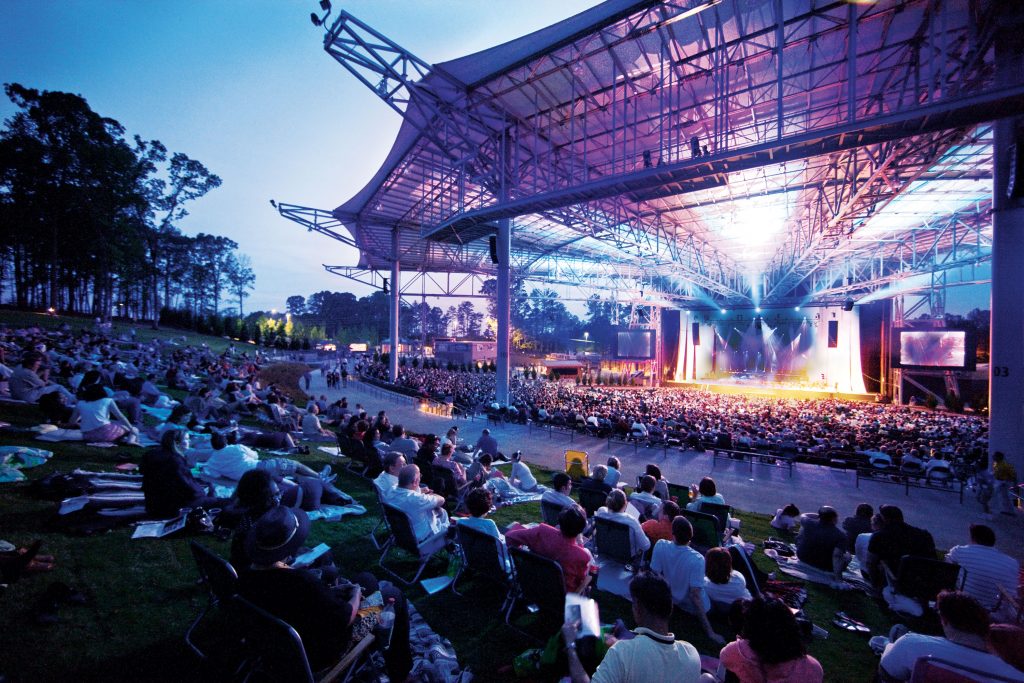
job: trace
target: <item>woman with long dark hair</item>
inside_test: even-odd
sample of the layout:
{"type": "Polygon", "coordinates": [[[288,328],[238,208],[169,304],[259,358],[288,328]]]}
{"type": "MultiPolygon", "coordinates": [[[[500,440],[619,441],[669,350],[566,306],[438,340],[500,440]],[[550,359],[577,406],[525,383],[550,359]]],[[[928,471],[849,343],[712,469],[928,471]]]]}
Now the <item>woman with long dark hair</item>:
{"type": "Polygon", "coordinates": [[[780,683],[784,681],[795,683],[820,683],[823,679],[823,670],[819,662],[807,653],[796,618],[788,607],[779,599],[759,597],[744,603],[740,638],[724,647],[719,656],[722,666],[742,683],[780,683]]]}

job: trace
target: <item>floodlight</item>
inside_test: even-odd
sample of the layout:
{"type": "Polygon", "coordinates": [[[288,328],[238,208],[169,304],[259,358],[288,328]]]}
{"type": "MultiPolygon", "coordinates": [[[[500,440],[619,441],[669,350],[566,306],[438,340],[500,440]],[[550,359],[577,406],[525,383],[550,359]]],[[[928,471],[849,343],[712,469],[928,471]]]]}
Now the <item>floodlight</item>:
{"type": "Polygon", "coordinates": [[[278,208],[275,200],[274,199],[270,199],[269,201],[272,207],[276,208],[274,209],[278,208]]]}
{"type": "Polygon", "coordinates": [[[800,307],[799,306],[795,306],[794,309],[794,311],[798,312],[800,311],[800,307]]]}
{"type": "Polygon", "coordinates": [[[755,312],[758,313],[762,312],[761,311],[761,309],[759,306],[755,308],[755,312]]]}
{"type": "Polygon", "coordinates": [[[721,311],[722,314],[726,314],[727,313],[727,309],[722,308],[721,311]]]}
{"type": "Polygon", "coordinates": [[[331,11],[331,4],[330,0],[320,0],[319,5],[323,11],[331,11]]]}
{"type": "Polygon", "coordinates": [[[317,27],[321,26],[322,22],[315,12],[310,14],[310,18],[313,25],[317,27]]]}

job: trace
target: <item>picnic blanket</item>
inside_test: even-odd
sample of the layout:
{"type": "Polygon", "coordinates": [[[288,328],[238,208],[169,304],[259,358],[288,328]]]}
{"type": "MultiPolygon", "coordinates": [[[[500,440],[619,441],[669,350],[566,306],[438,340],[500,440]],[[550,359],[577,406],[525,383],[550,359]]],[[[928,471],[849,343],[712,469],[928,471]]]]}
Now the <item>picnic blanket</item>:
{"type": "Polygon", "coordinates": [[[485,486],[492,491],[495,501],[496,507],[501,507],[541,500],[543,492],[543,487],[538,486],[538,490],[533,492],[524,492],[508,483],[505,479],[498,478],[494,478],[487,481],[485,486]]]}
{"type": "Polygon", "coordinates": [[[143,412],[156,418],[165,423],[169,418],[172,411],[171,408],[161,408],[150,406],[143,404],[141,408],[143,412]]]}
{"type": "Polygon", "coordinates": [[[352,503],[352,504],[341,506],[321,504],[319,509],[308,512],[307,515],[311,522],[321,519],[327,521],[338,521],[347,515],[361,515],[366,513],[366,508],[358,503],[352,503]]]}
{"type": "Polygon", "coordinates": [[[34,438],[37,440],[49,442],[72,441],[82,441],[82,434],[81,430],[75,429],[63,429],[59,428],[55,425],[43,423],[31,429],[40,434],[34,438]]]}
{"type": "MultiPolygon", "coordinates": [[[[410,624],[410,648],[413,655],[413,665],[410,675],[410,680],[426,683],[470,683],[473,679],[472,673],[460,667],[455,650],[450,641],[433,631],[410,601],[408,605],[410,624]]],[[[375,651],[374,656],[379,673],[371,671],[363,671],[356,675],[355,680],[361,683],[376,681],[383,683],[390,683],[381,654],[375,651]]]]}
{"type": "Polygon", "coordinates": [[[26,480],[26,476],[21,470],[35,467],[44,463],[54,455],[51,451],[21,446],[2,446],[0,450],[0,483],[5,483],[26,480]]]}
{"type": "MultiPolygon", "coordinates": [[[[796,557],[784,557],[769,549],[764,552],[776,562],[780,571],[788,575],[818,584],[831,585],[834,581],[832,572],[825,571],[804,563],[796,557]]],[[[844,582],[852,588],[858,589],[871,593],[871,586],[864,581],[860,573],[860,567],[857,559],[853,558],[844,572],[843,577],[844,582]]]]}

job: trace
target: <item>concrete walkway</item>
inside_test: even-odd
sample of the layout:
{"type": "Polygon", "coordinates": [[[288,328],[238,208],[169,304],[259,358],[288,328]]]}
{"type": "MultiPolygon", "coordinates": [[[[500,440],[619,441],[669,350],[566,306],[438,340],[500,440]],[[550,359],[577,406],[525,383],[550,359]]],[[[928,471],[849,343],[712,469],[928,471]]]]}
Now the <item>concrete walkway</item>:
{"type": "Polygon", "coordinates": [[[820,505],[829,504],[836,508],[842,517],[853,514],[858,503],[867,502],[876,508],[885,503],[900,505],[909,524],[929,529],[940,549],[968,543],[968,527],[971,522],[984,522],[996,531],[998,549],[1024,561],[1024,516],[995,515],[995,519],[985,520],[972,491],[965,491],[963,505],[956,493],[918,489],[912,489],[907,496],[902,486],[872,481],[862,481],[858,490],[854,472],[801,463],[794,465],[791,479],[784,467],[754,466],[752,470],[746,461],[717,462],[708,454],[675,449],[641,448],[635,452],[632,444],[609,444],[606,440],[576,435],[571,442],[569,435],[555,432],[551,437],[546,429],[508,424],[495,427],[482,418],[473,420],[445,418],[419,411],[413,400],[352,380],[345,389],[328,390],[323,378],[316,372],[311,390],[315,396],[326,395],[331,402],[346,395],[351,407],[361,403],[371,417],[385,409],[392,423],[400,423],[410,432],[443,435],[452,424],[460,426],[460,440],[474,444],[484,428],[490,428],[504,454],[522,449],[526,461],[554,469],[564,468],[564,451],[569,448],[588,452],[591,466],[603,463],[613,454],[622,462],[623,481],[633,483],[648,463],[656,463],[669,481],[679,484],[693,483],[705,476],[712,476],[728,504],[739,509],[773,515],[777,509],[792,501],[803,511],[816,511],[820,505]]]}

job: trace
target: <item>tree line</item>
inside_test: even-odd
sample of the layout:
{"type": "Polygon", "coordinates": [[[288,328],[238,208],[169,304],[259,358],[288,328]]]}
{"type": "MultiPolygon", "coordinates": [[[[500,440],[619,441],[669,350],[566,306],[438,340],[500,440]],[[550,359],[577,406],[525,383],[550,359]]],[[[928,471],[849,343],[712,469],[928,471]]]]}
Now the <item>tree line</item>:
{"type": "Polygon", "coordinates": [[[3,90],[19,110],[4,123],[0,136],[0,298],[11,301],[21,308],[49,308],[104,317],[114,315],[154,320],[162,310],[185,310],[195,319],[220,314],[222,302],[236,303],[239,316],[256,279],[248,256],[237,253],[238,243],[225,237],[201,232],[194,237],[183,234],[176,225],[188,214],[188,205],[221,185],[221,179],[199,162],[182,153],[170,153],[161,142],[130,136],[118,121],[100,115],[78,94],[35,90],[10,82],[3,90]]]}
{"type": "MultiPolygon", "coordinates": [[[[584,347],[596,351],[611,349],[618,321],[626,318],[626,308],[593,295],[586,303],[585,317],[581,319],[568,310],[555,291],[548,289],[533,289],[528,294],[521,279],[516,279],[512,286],[511,317],[513,349],[542,352],[571,352],[584,347]],[[589,343],[579,342],[585,331],[589,337],[589,343]]],[[[305,296],[293,295],[287,298],[285,308],[294,336],[332,339],[344,344],[355,342],[378,344],[389,336],[389,295],[381,291],[357,299],[353,293],[324,291],[305,296]]],[[[436,338],[494,339],[496,335],[496,279],[485,280],[479,293],[485,295],[486,313],[479,312],[471,301],[464,301],[445,309],[422,302],[401,302],[399,323],[402,339],[432,343],[436,338]]]]}

